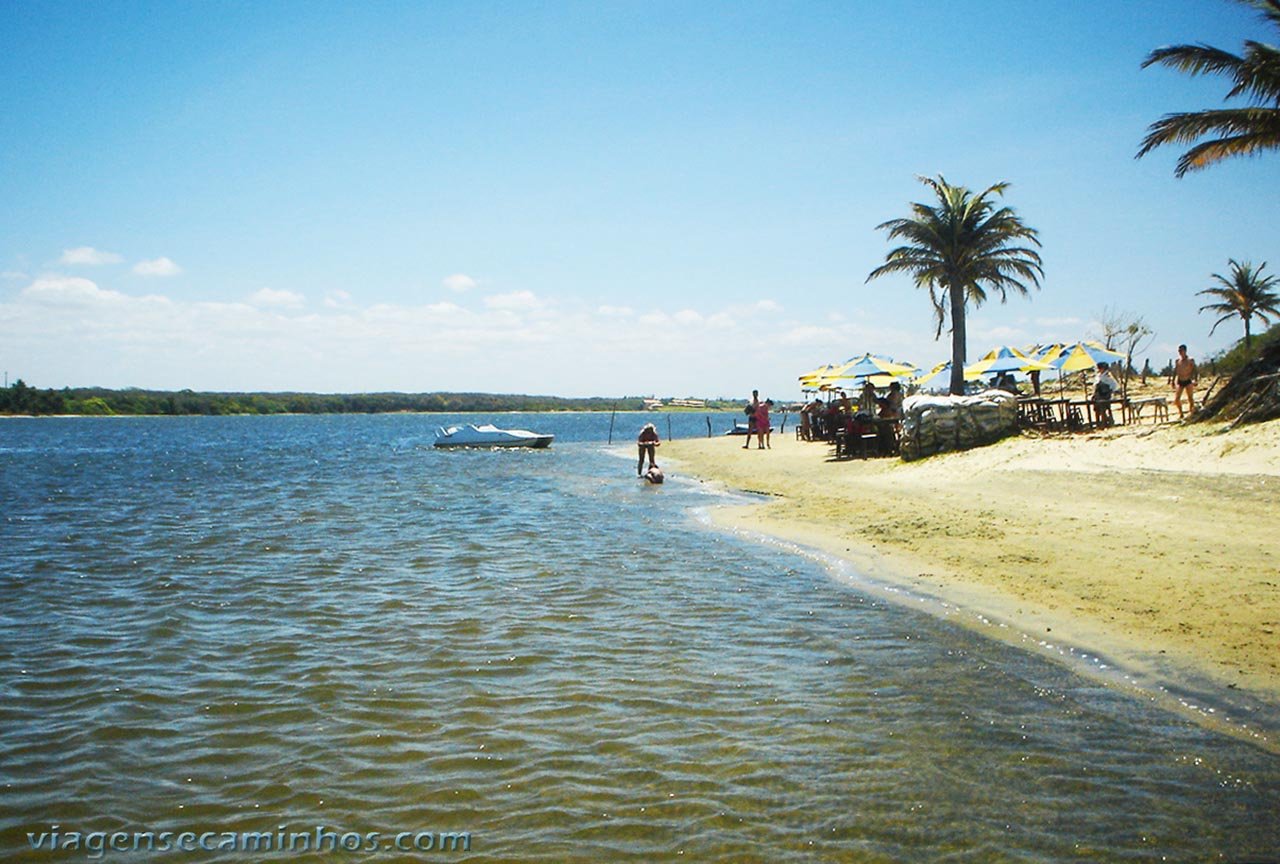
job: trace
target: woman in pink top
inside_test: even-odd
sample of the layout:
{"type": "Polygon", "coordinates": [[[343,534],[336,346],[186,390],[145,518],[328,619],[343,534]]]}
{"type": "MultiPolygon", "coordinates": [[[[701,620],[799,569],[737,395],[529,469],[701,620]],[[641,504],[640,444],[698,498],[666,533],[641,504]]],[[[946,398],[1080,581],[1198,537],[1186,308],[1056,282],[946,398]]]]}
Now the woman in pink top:
{"type": "Polygon", "coordinates": [[[756,426],[758,445],[758,449],[764,449],[768,445],[771,449],[771,444],[769,440],[771,431],[770,427],[769,412],[773,402],[771,399],[767,399],[758,405],[756,413],[756,426]]]}

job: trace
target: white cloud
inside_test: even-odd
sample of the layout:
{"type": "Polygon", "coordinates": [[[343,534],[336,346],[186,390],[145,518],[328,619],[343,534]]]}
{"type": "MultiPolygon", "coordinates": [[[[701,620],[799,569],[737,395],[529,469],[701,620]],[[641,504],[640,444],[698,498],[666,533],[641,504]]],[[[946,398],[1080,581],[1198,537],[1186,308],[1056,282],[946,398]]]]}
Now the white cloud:
{"type": "Polygon", "coordinates": [[[442,280],[442,284],[445,289],[455,293],[464,293],[478,287],[478,282],[474,279],[466,274],[458,273],[446,277],[442,280]]]}
{"type": "Polygon", "coordinates": [[[29,278],[28,274],[18,271],[4,271],[0,273],[0,278],[9,281],[23,281],[29,278]]]}
{"type": "Polygon", "coordinates": [[[287,290],[281,290],[263,287],[249,297],[249,303],[257,307],[288,308],[297,308],[304,304],[306,298],[302,294],[287,290]]]}
{"type": "Polygon", "coordinates": [[[335,289],[326,293],[323,301],[324,307],[337,309],[349,306],[353,296],[347,291],[339,289],[335,289]]]}
{"type": "Polygon", "coordinates": [[[491,296],[484,298],[484,305],[491,309],[513,311],[526,310],[539,308],[542,304],[533,292],[526,290],[521,290],[513,292],[491,296]]]}
{"type": "Polygon", "coordinates": [[[140,261],[132,268],[135,274],[144,276],[165,277],[176,276],[183,272],[181,267],[167,257],[159,257],[159,258],[140,261]]]}
{"type": "Polygon", "coordinates": [[[60,259],[60,263],[64,265],[82,265],[95,266],[120,263],[124,258],[119,254],[96,249],[88,246],[65,249],[60,259]]]}
{"type": "Polygon", "coordinates": [[[806,344],[801,351],[772,336],[800,325],[795,321],[768,322],[770,338],[762,340],[759,319],[744,318],[739,307],[646,309],[546,300],[526,290],[463,305],[457,302],[361,305],[342,291],[328,291],[325,304],[309,305],[301,292],[267,287],[238,302],[196,302],[126,294],[74,276],[49,275],[7,299],[0,295],[0,343],[27,358],[41,386],[89,384],[232,390],[478,390],[492,392],[551,392],[576,395],[658,392],[728,395],[755,386],[778,398],[790,398],[796,374],[850,351],[848,334],[834,333],[840,352],[806,344]],[[744,345],[751,345],[751,363],[743,364],[744,345]]]}
{"type": "Polygon", "coordinates": [[[94,281],[81,277],[47,276],[37,279],[22,291],[22,296],[44,303],[77,305],[119,302],[126,296],[115,291],[101,289],[94,281]]]}
{"type": "Polygon", "coordinates": [[[969,353],[973,353],[975,348],[983,354],[996,344],[983,347],[986,343],[1011,344],[1015,346],[1028,339],[1023,329],[1001,325],[987,326],[985,322],[975,321],[970,321],[967,342],[969,353]]]}

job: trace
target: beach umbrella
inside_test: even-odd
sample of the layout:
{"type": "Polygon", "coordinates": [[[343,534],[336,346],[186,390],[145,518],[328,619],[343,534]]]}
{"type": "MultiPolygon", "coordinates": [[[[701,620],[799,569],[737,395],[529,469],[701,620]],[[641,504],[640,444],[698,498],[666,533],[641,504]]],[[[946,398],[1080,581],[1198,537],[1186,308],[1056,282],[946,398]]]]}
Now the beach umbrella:
{"type": "Polygon", "coordinates": [[[835,364],[828,363],[809,372],[803,374],[799,376],[799,381],[804,389],[819,389],[826,378],[834,370],[838,368],[835,364]]]}
{"type": "Polygon", "coordinates": [[[1029,372],[1034,370],[1043,371],[1053,368],[1047,363],[1028,356],[1019,350],[1008,346],[1003,346],[989,352],[976,362],[965,367],[965,380],[975,380],[985,375],[1008,372],[1029,372]]]}
{"type": "Polygon", "coordinates": [[[951,365],[949,361],[944,361],[936,365],[926,374],[914,382],[917,387],[922,390],[948,390],[950,386],[950,375],[951,365]]]}
{"type": "Polygon", "coordinates": [[[907,379],[919,373],[919,369],[913,365],[894,362],[893,359],[867,353],[861,356],[848,360],[829,376],[834,380],[864,379],[871,378],[874,385],[877,378],[884,381],[884,387],[895,378],[907,379]]]}
{"type": "Polygon", "coordinates": [[[1100,343],[1090,340],[1063,346],[1055,356],[1042,356],[1042,360],[1063,373],[1067,373],[1095,368],[1099,363],[1109,363],[1126,359],[1124,354],[1107,348],[1100,343]]]}
{"type": "Polygon", "coordinates": [[[1107,348],[1096,340],[1085,340],[1070,345],[1052,346],[1040,358],[1059,371],[1060,390],[1062,385],[1062,377],[1069,373],[1094,369],[1100,363],[1111,363],[1125,360],[1125,354],[1107,348]]]}

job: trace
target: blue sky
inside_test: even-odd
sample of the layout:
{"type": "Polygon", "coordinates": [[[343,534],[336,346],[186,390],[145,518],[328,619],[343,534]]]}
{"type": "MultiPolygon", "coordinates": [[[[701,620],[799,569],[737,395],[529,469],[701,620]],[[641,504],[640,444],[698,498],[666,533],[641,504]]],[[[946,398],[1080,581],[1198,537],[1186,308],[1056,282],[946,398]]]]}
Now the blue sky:
{"type": "Polygon", "coordinates": [[[914,3],[69,3],[17,1],[0,5],[0,198],[0,368],[38,387],[93,385],[221,390],[400,391],[469,390],[594,395],[798,395],[798,373],[870,350],[928,367],[949,354],[947,336],[936,342],[929,299],[902,277],[863,282],[890,247],[876,227],[926,197],[916,175],[938,175],[976,189],[1008,180],[1007,202],[1042,233],[1043,290],[970,311],[970,360],[994,345],[1091,337],[1104,311],[1141,316],[1156,333],[1148,354],[1159,367],[1182,341],[1203,358],[1241,336],[1232,322],[1217,329],[1196,295],[1232,257],[1280,265],[1280,156],[1248,158],[1175,180],[1173,148],[1133,160],[1146,126],[1166,112],[1218,106],[1227,87],[1139,64],[1158,45],[1200,41],[1236,51],[1244,38],[1273,38],[1246,8],[1226,0],[1101,0],[1062,4],[926,0],[914,3]]]}

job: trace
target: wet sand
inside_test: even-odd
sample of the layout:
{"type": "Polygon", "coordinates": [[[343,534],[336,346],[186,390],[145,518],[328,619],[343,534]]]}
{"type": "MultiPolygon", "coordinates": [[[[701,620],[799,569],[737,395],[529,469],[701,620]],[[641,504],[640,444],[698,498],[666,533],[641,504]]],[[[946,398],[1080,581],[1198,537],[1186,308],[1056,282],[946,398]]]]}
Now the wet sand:
{"type": "Polygon", "coordinates": [[[1023,634],[1088,648],[1164,685],[1231,691],[1280,705],[1280,482],[1280,421],[1227,431],[1220,425],[1123,427],[1096,434],[1054,438],[1016,437],[985,448],[908,463],[895,459],[833,461],[829,445],[796,441],[792,428],[773,435],[772,450],[742,450],[742,438],[722,437],[666,442],[662,455],[680,473],[771,497],[765,504],[717,508],[711,518],[721,526],[768,535],[848,559],[859,573],[990,616],[1023,634]]]}

